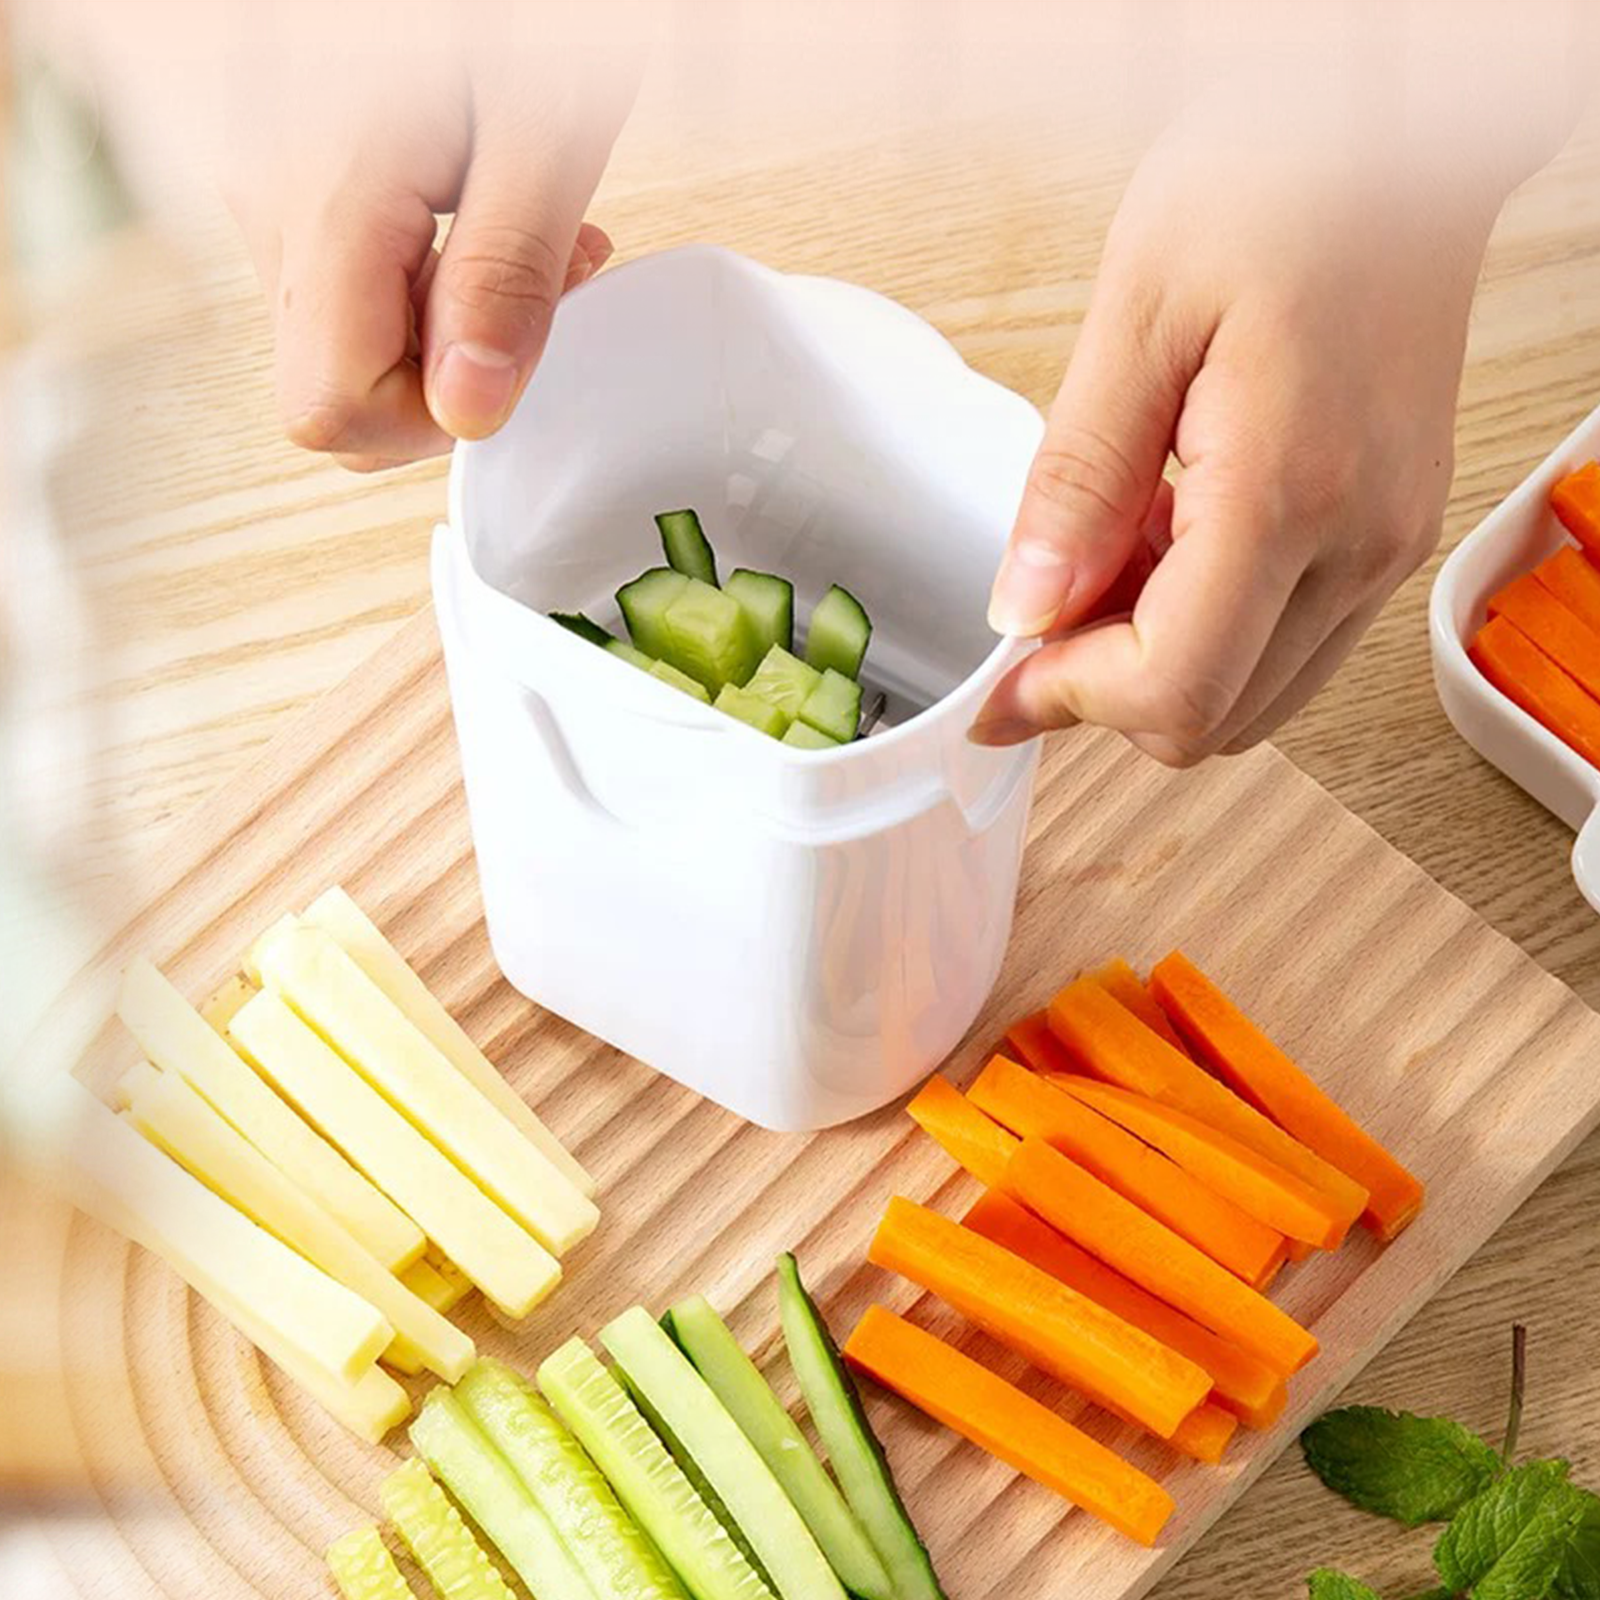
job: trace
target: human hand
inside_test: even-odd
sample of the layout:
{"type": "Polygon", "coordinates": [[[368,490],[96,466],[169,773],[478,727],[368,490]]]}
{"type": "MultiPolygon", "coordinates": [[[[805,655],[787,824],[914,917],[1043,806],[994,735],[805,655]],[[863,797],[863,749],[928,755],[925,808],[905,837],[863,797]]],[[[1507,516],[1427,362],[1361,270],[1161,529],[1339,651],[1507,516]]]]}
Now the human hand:
{"type": "Polygon", "coordinates": [[[250,80],[257,95],[241,114],[225,185],[274,311],[276,391],[288,438],[357,470],[375,470],[447,451],[456,439],[484,438],[504,423],[539,359],[559,297],[598,270],[613,249],[604,231],[582,220],[635,87],[631,64],[602,73],[550,50],[520,50],[502,33],[493,51],[436,47],[352,56],[328,47],[321,10],[316,33],[250,80]],[[437,213],[456,213],[442,248],[436,248],[437,213]]]}
{"type": "Polygon", "coordinates": [[[971,731],[974,741],[1002,746],[1081,721],[1117,728],[1155,758],[1174,766],[1253,745],[1300,708],[1330,677],[1397,586],[1434,548],[1451,479],[1453,422],[1470,305],[1488,233],[1501,198],[1380,184],[1330,158],[1308,172],[1304,153],[1172,137],[1154,149],[1134,176],[1110,232],[1094,297],[1030,476],[989,611],[997,632],[1046,640],[997,687],[971,731]],[[1142,589],[1109,597],[1132,611],[1106,619],[1107,591],[1146,571],[1142,589]],[[1162,481],[1170,452],[1180,465],[1174,484],[1162,481]]]}

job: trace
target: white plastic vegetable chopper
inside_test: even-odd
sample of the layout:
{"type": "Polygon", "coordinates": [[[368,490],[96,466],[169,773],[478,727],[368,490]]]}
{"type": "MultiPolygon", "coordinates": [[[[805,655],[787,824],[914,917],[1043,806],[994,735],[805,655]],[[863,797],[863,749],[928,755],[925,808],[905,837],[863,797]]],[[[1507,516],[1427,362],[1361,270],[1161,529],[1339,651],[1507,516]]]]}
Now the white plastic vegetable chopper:
{"type": "Polygon", "coordinates": [[[449,521],[434,534],[433,578],[490,940],[507,979],[530,998],[752,1121],[781,1131],[824,1127],[870,1111],[907,1091],[959,1043],[993,986],[1007,942],[1038,747],[982,750],[965,737],[977,708],[1023,646],[996,642],[983,620],[988,588],[1042,424],[1027,401],[972,372],[932,328],[895,303],[841,282],[781,275],[721,249],[693,246],[607,272],[564,302],[537,374],[509,424],[492,440],[458,447],[451,471],[449,521]],[[824,753],[789,748],[675,690],[549,621],[547,610],[581,610],[620,633],[614,590],[661,557],[653,513],[695,506],[723,564],[777,572],[795,581],[798,626],[833,581],[859,595],[876,624],[863,680],[889,693],[889,715],[869,739],[824,753]]]}

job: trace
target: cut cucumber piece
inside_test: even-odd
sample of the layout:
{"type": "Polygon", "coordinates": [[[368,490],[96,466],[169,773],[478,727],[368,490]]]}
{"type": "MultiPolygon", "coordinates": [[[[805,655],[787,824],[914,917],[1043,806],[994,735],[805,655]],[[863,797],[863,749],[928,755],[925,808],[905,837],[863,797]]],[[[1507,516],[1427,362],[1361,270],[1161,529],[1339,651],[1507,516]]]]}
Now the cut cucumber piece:
{"type": "Polygon", "coordinates": [[[643,1307],[633,1307],[602,1328],[600,1338],[629,1379],[691,1457],[748,1540],[782,1600],[846,1600],[840,1582],[796,1508],[751,1443],[683,1352],[643,1307]]]}
{"type": "Polygon", "coordinates": [[[791,582],[775,575],[740,568],[731,573],[723,586],[724,592],[735,598],[748,616],[762,647],[780,646],[787,651],[793,649],[794,588],[791,582]]]}
{"type": "Polygon", "coordinates": [[[326,1559],[331,1574],[344,1600],[416,1600],[413,1592],[405,1580],[375,1526],[365,1526],[341,1537],[328,1547],[326,1559]]]}
{"type": "Polygon", "coordinates": [[[615,1377],[605,1369],[581,1338],[573,1338],[544,1361],[536,1374],[539,1387],[607,1478],[623,1504],[677,1572],[696,1600],[772,1600],[772,1594],[699,1496],[615,1377]]]}
{"type": "Polygon", "coordinates": [[[870,1540],[795,1422],[722,1319],[703,1296],[694,1296],[671,1308],[667,1329],[769,1468],[808,1527],[844,1587],[861,1600],[894,1600],[893,1585],[870,1540]]]}
{"type": "Polygon", "coordinates": [[[946,1600],[927,1552],[899,1496],[886,1457],[861,1404],[854,1380],[842,1361],[824,1320],[804,1287],[792,1252],[778,1257],[780,1317],[790,1361],[847,1503],[861,1522],[890,1575],[897,1600],[946,1600]]]}
{"type": "Polygon", "coordinates": [[[667,637],[664,620],[666,610],[687,588],[689,579],[667,568],[653,568],[618,590],[616,596],[633,644],[648,655],[659,658],[665,655],[667,637]]]}
{"type": "Polygon", "coordinates": [[[607,652],[646,672],[651,671],[657,663],[653,658],[632,644],[614,638],[608,640],[605,645],[607,652]]]}
{"type": "Polygon", "coordinates": [[[685,586],[667,607],[662,619],[665,641],[660,656],[701,683],[714,695],[727,683],[743,685],[755,669],[761,652],[753,628],[739,603],[720,590],[696,579],[685,579],[685,586]]]}
{"type": "Polygon", "coordinates": [[[788,729],[781,742],[791,746],[811,750],[835,749],[839,747],[839,741],[835,740],[800,721],[796,721],[788,729]]]}
{"type": "Polygon", "coordinates": [[[822,681],[822,675],[778,645],[773,645],[766,653],[756,671],[744,687],[747,692],[779,707],[791,721],[799,715],[803,706],[822,681]]]}
{"type": "Polygon", "coordinates": [[[805,656],[806,662],[819,670],[830,668],[853,679],[859,676],[872,631],[872,625],[863,607],[849,591],[835,584],[829,590],[812,614],[808,628],[805,656]]]}
{"type": "Polygon", "coordinates": [[[851,743],[856,737],[859,725],[862,696],[861,686],[857,681],[829,667],[823,672],[817,685],[797,713],[798,720],[839,743],[851,743]]]}
{"type": "Polygon", "coordinates": [[[523,1376],[497,1361],[481,1360],[471,1368],[454,1391],[474,1421],[508,1461],[565,1542],[599,1600],[683,1600],[684,1591],[659,1551],[620,1503],[594,1463],[523,1376]]]}
{"type": "Polygon", "coordinates": [[[714,552],[704,533],[697,513],[691,509],[657,513],[655,520],[661,535],[665,555],[671,569],[715,587],[718,582],[714,552]]]}
{"type": "Polygon", "coordinates": [[[421,1460],[412,1458],[381,1484],[379,1494],[385,1513],[443,1600],[513,1600],[512,1592],[467,1527],[458,1511],[431,1477],[421,1460]]]}
{"type": "Polygon", "coordinates": [[[711,696],[703,685],[667,662],[657,661],[650,666],[651,674],[673,687],[705,703],[710,703],[711,696]]]}
{"type": "Polygon", "coordinates": [[[769,702],[730,684],[723,687],[713,702],[716,708],[774,738],[782,739],[789,725],[789,719],[783,711],[769,702]]]}
{"type": "Polygon", "coordinates": [[[599,645],[605,646],[613,642],[612,635],[586,615],[581,613],[575,614],[553,612],[549,614],[551,620],[589,642],[599,645]]]}
{"type": "Polygon", "coordinates": [[[440,1386],[429,1393],[408,1431],[414,1448],[532,1592],[544,1600],[597,1600],[592,1586],[540,1505],[497,1447],[486,1437],[456,1394],[440,1386]]]}

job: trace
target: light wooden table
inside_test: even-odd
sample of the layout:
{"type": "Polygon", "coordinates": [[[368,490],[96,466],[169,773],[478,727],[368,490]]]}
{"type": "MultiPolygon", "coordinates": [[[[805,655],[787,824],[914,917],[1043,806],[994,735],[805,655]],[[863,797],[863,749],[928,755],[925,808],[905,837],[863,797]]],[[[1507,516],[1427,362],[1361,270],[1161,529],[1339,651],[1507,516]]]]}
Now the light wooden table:
{"type": "MultiPolygon", "coordinates": [[[[73,701],[94,760],[41,775],[41,792],[66,809],[87,797],[72,857],[105,912],[137,892],[150,845],[427,600],[426,540],[443,506],[442,466],[433,463],[371,481],[351,477],[280,442],[270,401],[268,324],[243,253],[220,218],[181,249],[161,236],[120,240],[97,279],[56,295],[45,321],[74,368],[80,435],[50,478],[69,561],[95,622],[73,701]]],[[[856,279],[900,299],[944,330],[971,363],[1043,404],[1051,396],[1086,303],[1099,242],[1127,167],[1112,145],[962,127],[874,139],[820,138],[811,146],[714,136],[705,106],[689,137],[663,121],[627,134],[592,215],[615,234],[621,259],[687,240],[716,239],[780,267],[856,279]]],[[[1348,806],[1594,1003],[1600,1003],[1600,930],[1569,878],[1567,833],[1453,737],[1432,691],[1423,619],[1432,565],[1400,593],[1338,680],[1282,734],[1282,746],[1348,806]]],[[[1452,1413],[1495,1436],[1503,1418],[1511,1319],[1531,1324],[1532,1386],[1524,1436],[1528,1451],[1569,1453],[1579,1476],[1600,1485],[1600,1258],[1592,1248],[1600,1204],[1600,1138],[1590,1140],[1356,1384],[1352,1398],[1452,1413]]],[[[1455,542],[1600,398],[1600,141],[1591,129],[1509,204],[1491,251],[1472,334],[1446,543],[1455,542]]],[[[1393,1595],[1427,1589],[1427,1541],[1357,1517],[1321,1490],[1292,1451],[1160,1589],[1169,1599],[1298,1593],[1311,1565],[1342,1563],[1393,1595]]]]}

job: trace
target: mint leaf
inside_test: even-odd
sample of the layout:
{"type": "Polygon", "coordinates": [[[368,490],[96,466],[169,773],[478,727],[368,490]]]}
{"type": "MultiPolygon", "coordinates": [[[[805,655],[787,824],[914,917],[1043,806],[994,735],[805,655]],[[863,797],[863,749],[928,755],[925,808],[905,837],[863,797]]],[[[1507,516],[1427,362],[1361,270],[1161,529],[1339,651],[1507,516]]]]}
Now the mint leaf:
{"type": "Polygon", "coordinates": [[[1359,1405],[1328,1412],[1304,1431],[1300,1442],[1309,1467],[1327,1485],[1362,1510],[1394,1519],[1409,1527],[1449,1518],[1490,1484],[1501,1465],[1499,1457],[1482,1439],[1449,1418],[1427,1418],[1359,1405]]]}
{"type": "Polygon", "coordinates": [[[1520,1592],[1501,1588],[1496,1591],[1504,1600],[1542,1600],[1553,1584],[1563,1556],[1574,1535],[1581,1510],[1573,1504],[1578,1492],[1567,1482],[1568,1462],[1556,1460],[1531,1462],[1511,1470],[1462,1507],[1438,1540],[1434,1554],[1435,1566],[1446,1588],[1456,1594],[1478,1589],[1503,1561],[1508,1563],[1501,1585],[1516,1575],[1523,1586],[1520,1592]],[[1541,1587],[1530,1587],[1545,1564],[1548,1543],[1557,1539],[1555,1557],[1541,1587]]]}
{"type": "Polygon", "coordinates": [[[1380,1600],[1379,1596],[1368,1586],[1336,1570],[1323,1568],[1313,1571],[1308,1580],[1309,1600],[1380,1600]]]}
{"type": "Polygon", "coordinates": [[[1576,1490],[1582,1501],[1582,1510],[1569,1542],[1552,1592],[1561,1600],[1600,1600],[1600,1497],[1588,1491],[1576,1490]]]}
{"type": "Polygon", "coordinates": [[[1474,1589],[1474,1600],[1538,1600],[1551,1594],[1562,1568],[1583,1510],[1581,1492],[1566,1486],[1543,1501],[1537,1511],[1474,1589]]]}

